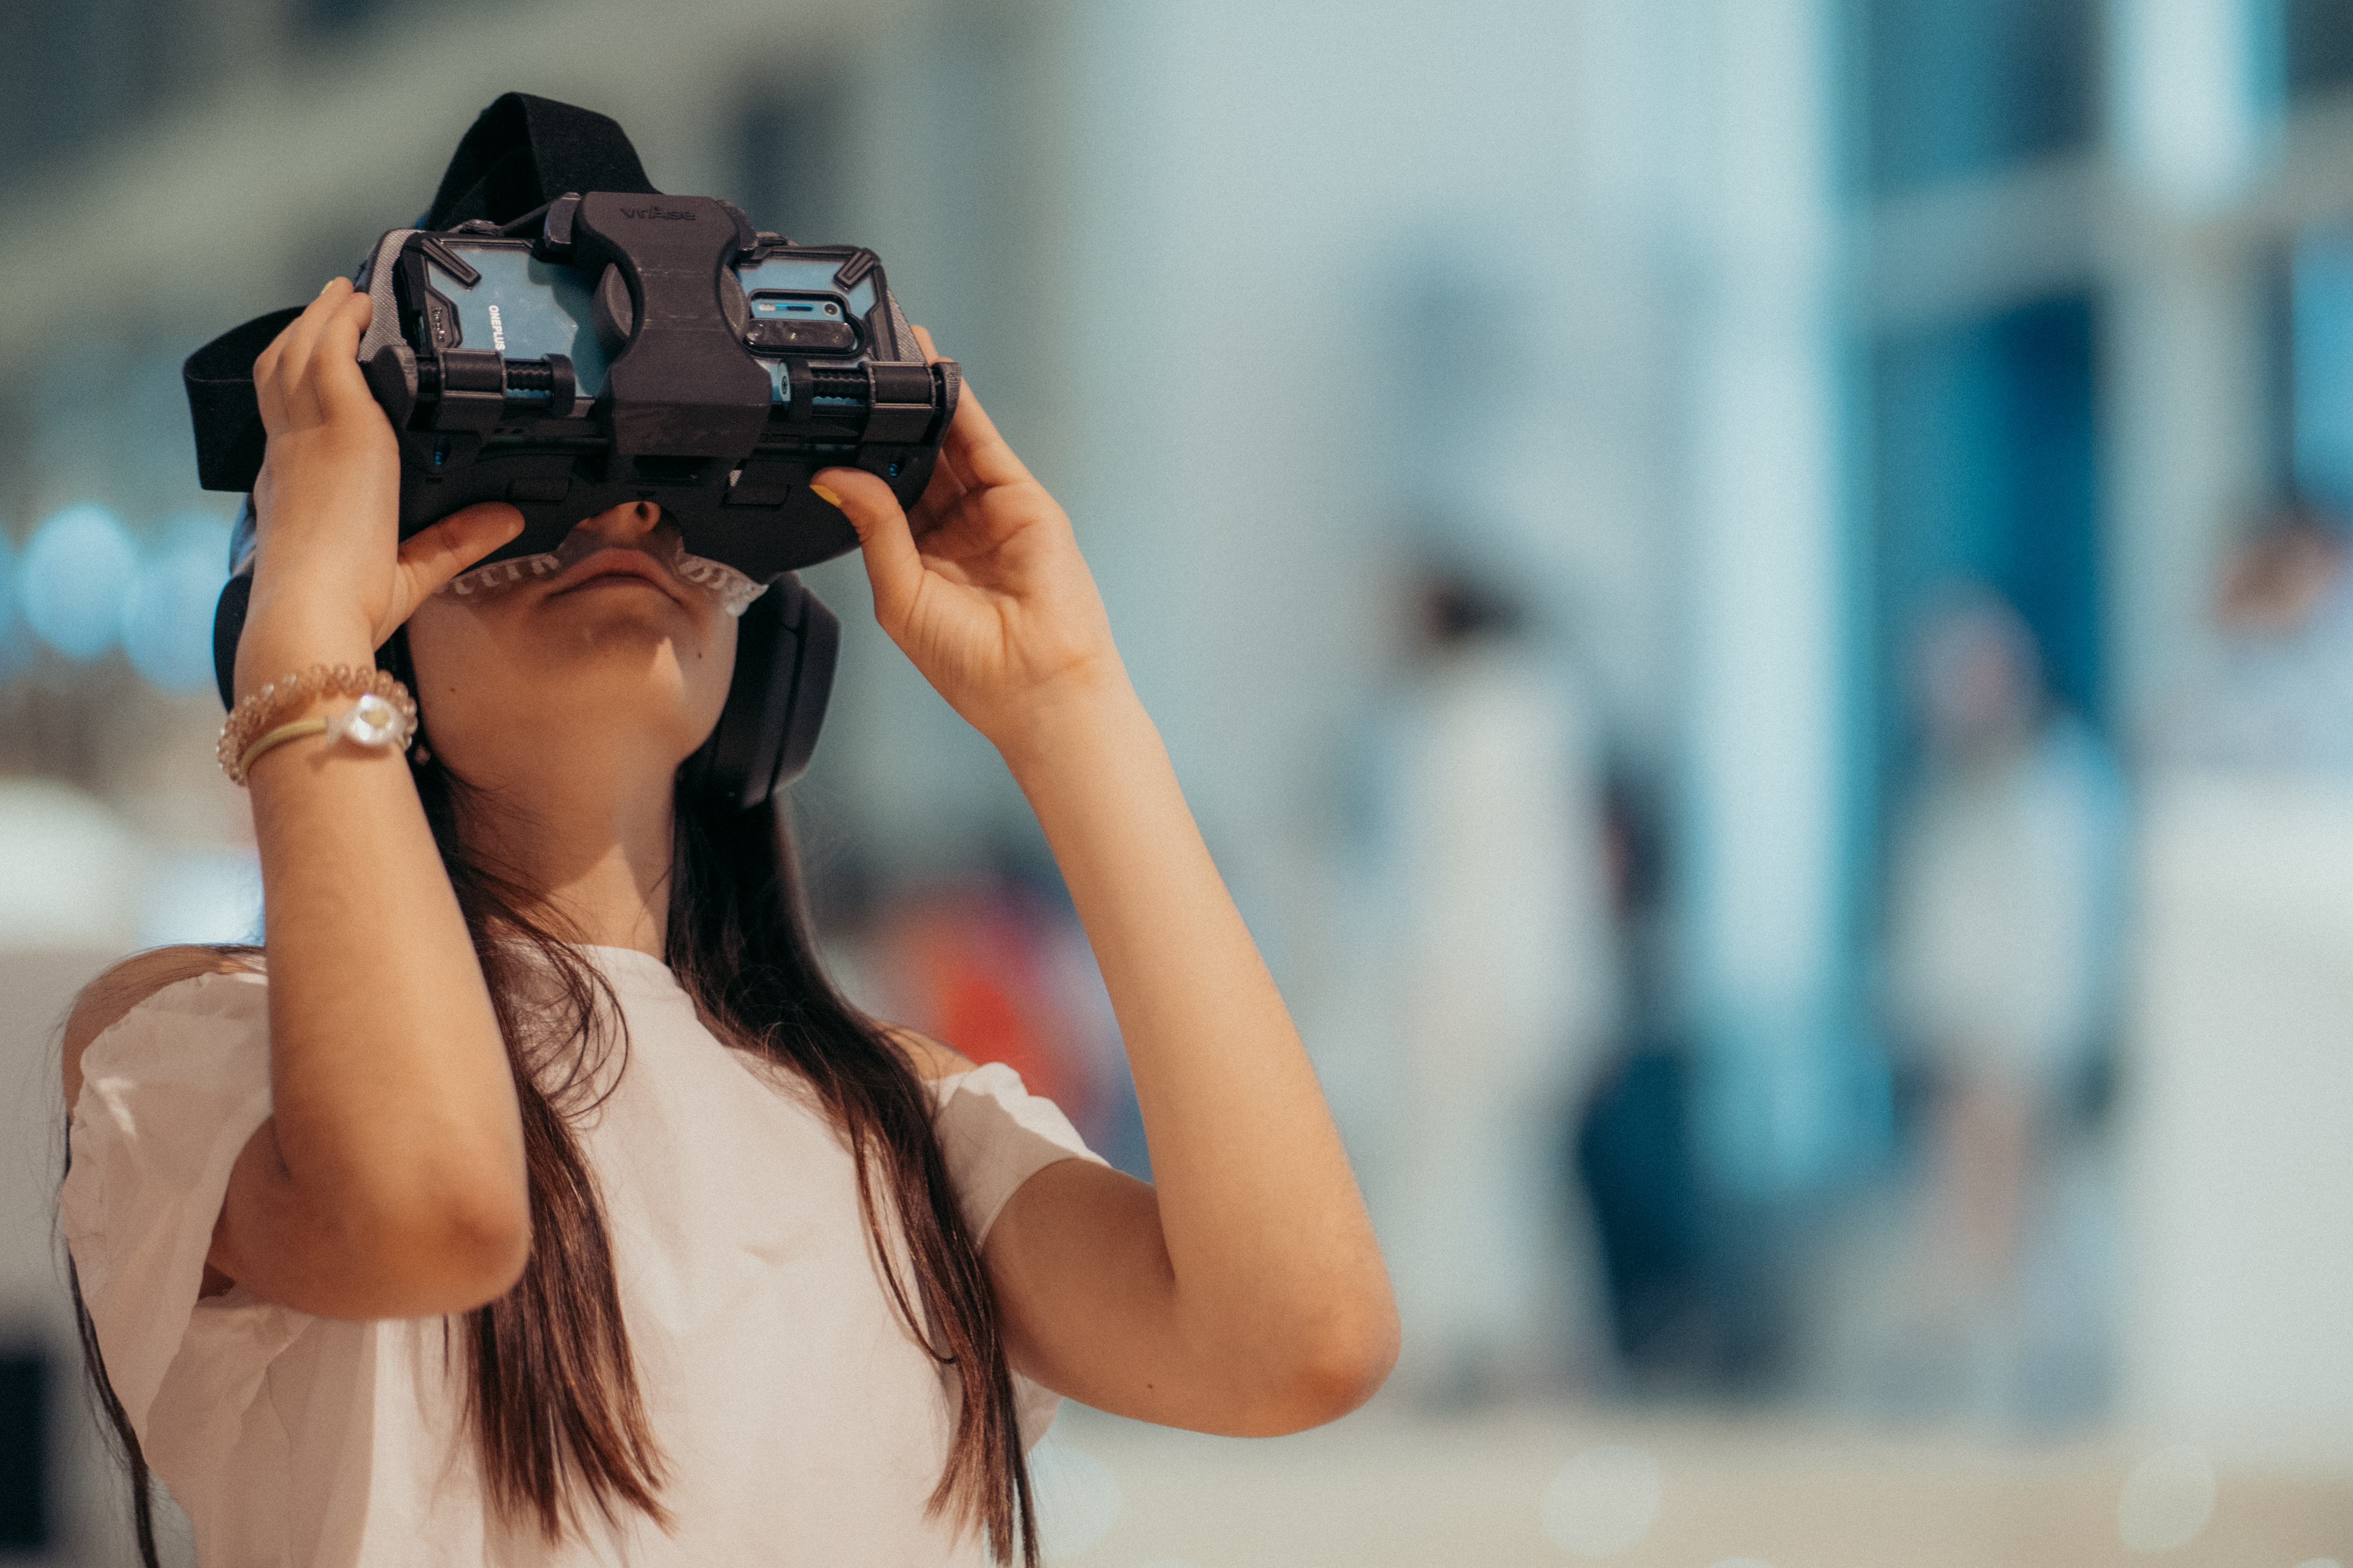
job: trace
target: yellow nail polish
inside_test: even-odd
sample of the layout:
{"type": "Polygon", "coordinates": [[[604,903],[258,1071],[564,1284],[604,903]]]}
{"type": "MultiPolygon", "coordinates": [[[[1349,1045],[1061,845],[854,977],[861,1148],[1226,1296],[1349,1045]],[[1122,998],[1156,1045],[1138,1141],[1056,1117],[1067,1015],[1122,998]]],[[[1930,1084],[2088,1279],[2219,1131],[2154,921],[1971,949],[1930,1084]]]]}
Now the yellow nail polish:
{"type": "Polygon", "coordinates": [[[839,509],[841,505],[840,498],[836,492],[827,487],[814,484],[808,486],[811,492],[828,504],[839,509]]]}

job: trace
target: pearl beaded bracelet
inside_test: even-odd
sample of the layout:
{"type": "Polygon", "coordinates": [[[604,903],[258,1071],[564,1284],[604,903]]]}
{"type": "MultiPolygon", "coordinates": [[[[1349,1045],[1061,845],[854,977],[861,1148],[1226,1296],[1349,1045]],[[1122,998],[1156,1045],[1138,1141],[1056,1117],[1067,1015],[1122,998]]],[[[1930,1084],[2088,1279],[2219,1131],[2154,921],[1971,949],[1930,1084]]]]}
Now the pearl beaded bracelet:
{"type": "Polygon", "coordinates": [[[288,741],[315,733],[367,746],[405,749],[416,733],[417,706],[405,686],[386,673],[362,666],[316,664],[262,686],[237,703],[222,726],[216,752],[223,771],[234,784],[245,785],[251,763],[266,752],[288,741]],[[311,697],[346,695],[358,699],[353,707],[336,715],[301,720],[263,731],[277,714],[311,697]]]}

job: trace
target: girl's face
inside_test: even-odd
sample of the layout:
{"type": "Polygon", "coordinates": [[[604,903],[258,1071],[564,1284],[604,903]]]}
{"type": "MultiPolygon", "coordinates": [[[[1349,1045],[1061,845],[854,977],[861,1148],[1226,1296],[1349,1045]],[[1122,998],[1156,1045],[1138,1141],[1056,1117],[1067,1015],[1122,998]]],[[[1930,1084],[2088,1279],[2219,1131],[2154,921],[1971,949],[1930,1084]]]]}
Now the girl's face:
{"type": "Polygon", "coordinates": [[[407,623],[426,744],[461,778],[490,788],[524,784],[561,769],[566,784],[618,759],[672,770],[709,737],[724,706],[733,669],[737,628],[720,595],[677,574],[676,527],[652,504],[638,503],[612,509],[576,525],[562,570],[461,596],[447,590],[429,596],[407,623]]]}

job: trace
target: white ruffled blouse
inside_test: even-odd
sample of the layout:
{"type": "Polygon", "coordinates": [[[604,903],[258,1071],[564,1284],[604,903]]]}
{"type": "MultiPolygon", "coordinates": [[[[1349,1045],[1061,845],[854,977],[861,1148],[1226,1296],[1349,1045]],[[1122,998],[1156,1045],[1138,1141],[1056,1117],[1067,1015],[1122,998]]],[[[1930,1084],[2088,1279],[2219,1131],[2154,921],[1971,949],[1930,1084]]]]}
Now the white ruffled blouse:
{"type": "MultiPolygon", "coordinates": [[[[205,1258],[235,1159],[270,1110],[265,979],[252,974],[206,975],[163,989],[89,1045],[72,1123],[62,1223],[112,1383],[153,1468],[192,1521],[203,1568],[453,1565],[969,1564],[985,1560],[981,1542],[925,1513],[948,1451],[958,1390],[896,1313],[868,1239],[848,1151],[819,1110],[709,1033],[664,964],[631,950],[586,949],[616,987],[628,1027],[626,1069],[577,1135],[598,1180],[622,1305],[652,1428],[669,1460],[669,1533],[635,1514],[552,1547],[529,1525],[510,1529],[486,1508],[471,1436],[462,1427],[464,1363],[440,1320],[323,1320],[260,1300],[240,1287],[200,1300],[205,1258]]],[[[1063,1158],[1094,1159],[1060,1110],[999,1064],[935,1080],[936,1125],[956,1194],[976,1240],[1029,1176],[1063,1158]]],[[[1058,1396],[1016,1376],[1025,1446],[1051,1424],[1058,1396]]]]}

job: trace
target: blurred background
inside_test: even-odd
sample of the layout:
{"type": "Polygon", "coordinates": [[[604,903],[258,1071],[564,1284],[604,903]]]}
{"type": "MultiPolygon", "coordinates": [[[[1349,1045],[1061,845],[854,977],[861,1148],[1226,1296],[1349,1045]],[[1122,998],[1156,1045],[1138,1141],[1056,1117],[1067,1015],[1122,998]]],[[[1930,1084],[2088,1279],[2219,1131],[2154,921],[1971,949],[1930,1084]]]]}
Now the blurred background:
{"type": "MultiPolygon", "coordinates": [[[[1323,1432],[1260,1444],[1190,1438],[1071,1408],[1037,1459],[1052,1557],[1082,1564],[2111,1563],[2149,1552],[2247,1566],[2353,1560],[2353,0],[718,0],[665,8],[607,0],[87,0],[0,9],[0,1561],[124,1562],[122,1485],[90,1429],[54,1248],[58,1023],[86,977],[137,945],[251,937],[260,907],[243,801],[215,772],[208,634],[234,499],[196,489],[179,362],[215,332],[309,293],[422,207],[472,115],[518,88],[617,116],[665,190],[726,195],[795,238],[864,242],[1070,510],[1207,835],[1309,1038],[1386,1241],[1408,1330],[1398,1376],[1370,1408],[1323,1432]]],[[[1043,843],[1001,766],[872,628],[854,559],[810,574],[849,626],[826,742],[791,805],[841,976],[867,1004],[1030,1076],[1120,1164],[1149,1171],[1113,1020],[1043,843]]]]}

